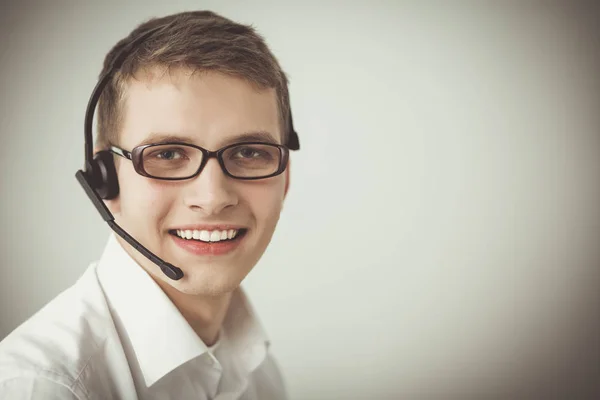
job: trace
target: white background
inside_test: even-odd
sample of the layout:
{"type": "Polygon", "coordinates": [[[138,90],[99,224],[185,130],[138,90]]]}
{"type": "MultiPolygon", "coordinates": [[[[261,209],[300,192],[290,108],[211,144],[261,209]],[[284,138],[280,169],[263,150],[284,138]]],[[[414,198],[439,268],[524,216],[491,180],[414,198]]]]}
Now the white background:
{"type": "Polygon", "coordinates": [[[106,52],[135,26],[150,17],[194,9],[211,9],[239,22],[251,23],[263,34],[289,76],[294,119],[303,149],[292,155],[292,185],[277,232],[266,254],[244,283],[270,335],[293,399],[485,399],[588,398],[600,373],[600,202],[600,36],[598,7],[572,2],[480,2],[251,2],[193,1],[121,3],[78,1],[3,2],[0,14],[0,218],[0,339],[72,283],[101,252],[109,231],[73,176],[83,165],[83,120],[86,105],[106,52]]]}

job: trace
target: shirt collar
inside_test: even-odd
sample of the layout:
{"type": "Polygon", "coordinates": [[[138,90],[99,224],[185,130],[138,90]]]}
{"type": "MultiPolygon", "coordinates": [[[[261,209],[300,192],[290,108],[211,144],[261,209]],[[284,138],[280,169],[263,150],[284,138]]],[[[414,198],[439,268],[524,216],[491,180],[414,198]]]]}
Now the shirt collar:
{"type": "MultiPolygon", "coordinates": [[[[145,381],[148,387],[179,366],[205,353],[208,349],[168,297],[150,276],[123,248],[116,238],[112,232],[97,267],[98,278],[113,312],[117,314],[130,341],[145,381]]],[[[270,342],[243,290],[239,289],[234,292],[222,329],[227,336],[233,352],[244,355],[247,349],[255,349],[258,344],[267,349],[270,342]]],[[[257,365],[248,365],[248,369],[253,369],[257,365]]]]}
{"type": "Polygon", "coordinates": [[[251,304],[244,291],[240,289],[235,291],[232,296],[229,308],[223,323],[223,332],[226,337],[227,344],[231,346],[231,352],[239,357],[239,362],[238,367],[242,368],[246,374],[251,373],[265,359],[267,350],[270,346],[270,341],[251,304]]]}

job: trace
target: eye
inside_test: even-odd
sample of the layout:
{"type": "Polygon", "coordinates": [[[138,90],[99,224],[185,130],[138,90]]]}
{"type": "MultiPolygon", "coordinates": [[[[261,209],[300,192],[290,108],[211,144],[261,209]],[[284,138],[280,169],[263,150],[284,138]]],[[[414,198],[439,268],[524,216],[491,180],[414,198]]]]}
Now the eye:
{"type": "Polygon", "coordinates": [[[156,155],[157,158],[167,160],[173,160],[177,159],[182,158],[182,154],[175,150],[162,150],[164,151],[157,152],[156,155]]]}
{"type": "Polygon", "coordinates": [[[271,154],[272,150],[269,149],[259,145],[253,146],[245,146],[236,148],[231,155],[231,158],[241,160],[254,160],[256,159],[269,160],[273,158],[271,154]]]}
{"type": "Polygon", "coordinates": [[[239,149],[235,155],[236,157],[243,158],[254,158],[261,157],[262,153],[262,152],[253,148],[249,147],[244,147],[240,149],[239,149]]]}
{"type": "Polygon", "coordinates": [[[230,167],[234,165],[240,168],[253,168],[262,167],[266,165],[273,165],[277,163],[279,159],[279,151],[277,147],[269,144],[242,144],[229,148],[223,156],[225,163],[230,167]]]}
{"type": "Polygon", "coordinates": [[[148,152],[148,154],[144,154],[144,158],[148,160],[152,160],[169,161],[175,161],[182,160],[187,158],[187,152],[182,148],[171,147],[163,148],[159,148],[152,151],[148,152]]]}

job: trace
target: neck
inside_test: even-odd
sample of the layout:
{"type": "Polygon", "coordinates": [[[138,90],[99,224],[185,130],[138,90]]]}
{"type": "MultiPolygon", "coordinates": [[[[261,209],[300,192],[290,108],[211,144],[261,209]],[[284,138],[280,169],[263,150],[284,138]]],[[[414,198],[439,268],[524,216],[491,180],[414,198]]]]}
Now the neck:
{"type": "Polygon", "coordinates": [[[206,346],[211,346],[215,344],[219,338],[219,334],[229,307],[232,293],[228,293],[217,296],[207,296],[191,295],[180,292],[169,286],[159,282],[160,286],[190,325],[206,346]]]}

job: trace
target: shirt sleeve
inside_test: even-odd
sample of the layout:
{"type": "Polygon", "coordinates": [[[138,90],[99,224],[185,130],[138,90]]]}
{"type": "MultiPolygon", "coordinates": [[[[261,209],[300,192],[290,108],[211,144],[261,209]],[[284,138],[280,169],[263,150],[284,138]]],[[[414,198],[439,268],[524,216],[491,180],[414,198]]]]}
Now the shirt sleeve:
{"type": "Polygon", "coordinates": [[[79,397],[67,386],[63,384],[46,378],[36,377],[15,377],[4,380],[0,380],[0,400],[84,400],[79,397]]]}

